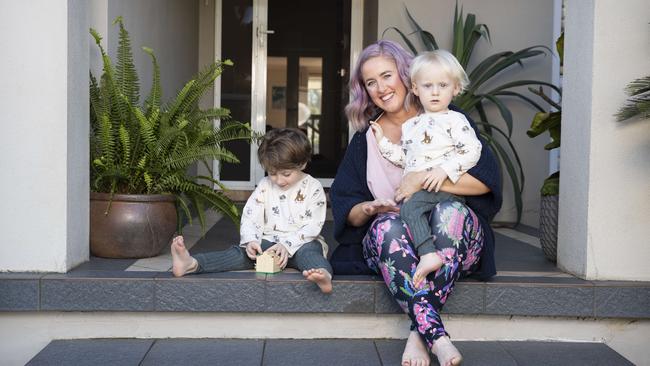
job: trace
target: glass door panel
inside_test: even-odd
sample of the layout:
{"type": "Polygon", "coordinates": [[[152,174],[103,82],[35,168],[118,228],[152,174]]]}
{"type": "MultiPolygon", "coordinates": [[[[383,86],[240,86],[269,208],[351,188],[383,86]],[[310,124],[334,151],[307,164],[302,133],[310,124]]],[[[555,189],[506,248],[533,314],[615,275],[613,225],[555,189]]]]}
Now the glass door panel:
{"type": "Polygon", "coordinates": [[[322,79],[322,58],[314,57],[300,57],[298,62],[297,105],[293,106],[287,105],[287,92],[288,58],[269,56],[267,60],[266,129],[288,127],[296,127],[305,132],[309,139],[312,147],[312,154],[316,155],[320,152],[319,143],[319,126],[321,114],[322,79]]]}
{"type": "Polygon", "coordinates": [[[348,125],[342,109],[348,98],[347,91],[350,38],[349,30],[351,2],[347,0],[315,1],[287,0],[268,0],[268,26],[275,31],[268,39],[267,88],[266,108],[267,116],[267,128],[284,127],[295,127],[304,131],[312,146],[312,160],[305,171],[320,179],[327,187],[335,174],[348,142],[348,125]]]}
{"type": "MultiPolygon", "coordinates": [[[[234,66],[226,68],[221,77],[221,106],[230,109],[233,120],[244,122],[251,122],[251,111],[252,101],[251,94],[252,72],[253,5],[253,0],[222,0],[222,31],[220,35],[221,39],[221,59],[229,59],[233,61],[234,66]]],[[[220,164],[219,176],[222,181],[232,181],[247,182],[251,180],[251,149],[250,144],[241,141],[227,142],[224,146],[236,155],[240,161],[240,164],[224,163],[220,164]]]]}
{"type": "MultiPolygon", "coordinates": [[[[216,55],[218,59],[231,59],[235,67],[228,67],[220,79],[216,91],[215,104],[231,109],[233,120],[250,123],[254,130],[261,132],[280,127],[294,127],[304,130],[313,148],[312,160],[306,170],[328,187],[335,174],[348,142],[348,124],[342,109],[348,100],[347,89],[350,49],[350,14],[354,0],[309,1],[293,0],[216,0],[216,55]]],[[[239,164],[222,163],[216,170],[219,179],[230,189],[251,189],[264,174],[256,158],[256,146],[241,142],[233,142],[226,145],[240,160],[239,164]]]]}
{"type": "Polygon", "coordinates": [[[266,115],[266,129],[286,127],[287,115],[286,91],[287,91],[287,57],[277,57],[269,56],[267,59],[267,72],[266,115]]]}
{"type": "Polygon", "coordinates": [[[298,120],[298,127],[306,133],[312,147],[312,160],[319,155],[320,147],[319,129],[321,114],[322,82],[322,69],[323,63],[321,57],[299,57],[299,87],[298,120]]]}

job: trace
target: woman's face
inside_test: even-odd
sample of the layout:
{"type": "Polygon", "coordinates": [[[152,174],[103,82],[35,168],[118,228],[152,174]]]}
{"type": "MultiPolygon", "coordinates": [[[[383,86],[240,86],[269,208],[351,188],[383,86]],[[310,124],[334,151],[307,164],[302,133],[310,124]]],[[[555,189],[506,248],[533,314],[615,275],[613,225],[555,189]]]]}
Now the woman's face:
{"type": "Polygon", "coordinates": [[[388,58],[381,56],[377,56],[366,61],[361,68],[362,79],[366,90],[370,98],[376,106],[389,113],[395,113],[402,110],[407,93],[407,89],[400,78],[395,62],[388,58]]]}

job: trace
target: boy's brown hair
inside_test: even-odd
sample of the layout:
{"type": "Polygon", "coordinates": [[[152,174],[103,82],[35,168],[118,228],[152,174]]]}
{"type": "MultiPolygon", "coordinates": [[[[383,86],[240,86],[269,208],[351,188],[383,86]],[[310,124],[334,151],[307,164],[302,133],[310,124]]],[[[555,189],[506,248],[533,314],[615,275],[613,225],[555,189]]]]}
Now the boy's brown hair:
{"type": "Polygon", "coordinates": [[[309,162],[311,157],[311,147],[305,133],[298,129],[294,128],[277,128],[269,131],[263,138],[258,150],[258,158],[260,163],[263,167],[269,173],[287,169],[301,169],[303,165],[309,162]]]}

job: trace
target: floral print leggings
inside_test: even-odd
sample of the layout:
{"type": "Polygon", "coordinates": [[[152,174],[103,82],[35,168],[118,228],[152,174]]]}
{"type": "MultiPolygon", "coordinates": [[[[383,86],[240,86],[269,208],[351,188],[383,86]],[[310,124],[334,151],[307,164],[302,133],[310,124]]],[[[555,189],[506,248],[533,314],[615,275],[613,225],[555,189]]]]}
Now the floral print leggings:
{"type": "Polygon", "coordinates": [[[375,219],[363,241],[364,256],[369,267],[382,275],[389,290],[399,305],[409,316],[412,322],[411,330],[417,330],[430,349],[435,340],[448,334],[445,330],[439,314],[457,279],[477,270],[481,251],[483,246],[483,230],[475,213],[461,202],[445,201],[436,205],[430,216],[430,222],[436,248],[436,254],[440,256],[444,264],[439,270],[430,274],[424,282],[417,289],[413,284],[412,278],[419,260],[413,248],[411,233],[398,214],[391,213],[381,214],[375,219]]]}

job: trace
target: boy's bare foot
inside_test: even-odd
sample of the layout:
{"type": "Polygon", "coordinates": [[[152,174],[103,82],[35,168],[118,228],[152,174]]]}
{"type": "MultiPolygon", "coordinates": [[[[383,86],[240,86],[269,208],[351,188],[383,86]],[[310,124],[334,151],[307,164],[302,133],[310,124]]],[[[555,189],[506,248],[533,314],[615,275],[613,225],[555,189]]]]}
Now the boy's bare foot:
{"type": "Polygon", "coordinates": [[[462,357],[460,353],[447,336],[444,336],[437,339],[432,347],[432,352],[436,355],[441,366],[456,366],[460,365],[462,361],[462,357]]]}
{"type": "Polygon", "coordinates": [[[423,341],[420,337],[418,331],[411,331],[408,339],[403,353],[402,358],[401,366],[430,366],[430,358],[429,353],[423,341]]]}
{"type": "Polygon", "coordinates": [[[426,277],[431,273],[441,268],[443,263],[439,256],[435,253],[428,253],[421,256],[414,275],[413,278],[413,284],[415,288],[418,288],[423,281],[426,281],[426,277]]]}
{"type": "Polygon", "coordinates": [[[316,269],[312,269],[306,270],[302,272],[303,276],[309,281],[316,283],[323,293],[328,293],[332,292],[332,276],[327,270],[320,268],[316,269]]]}
{"type": "Polygon", "coordinates": [[[188,273],[195,272],[198,266],[198,263],[195,258],[191,257],[189,253],[184,244],[183,236],[176,236],[173,240],[171,245],[172,263],[172,272],[175,277],[180,277],[188,273]]]}

